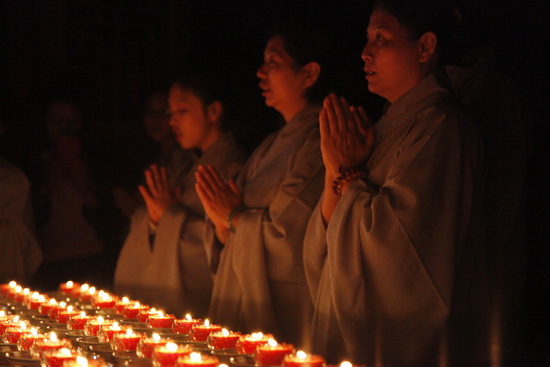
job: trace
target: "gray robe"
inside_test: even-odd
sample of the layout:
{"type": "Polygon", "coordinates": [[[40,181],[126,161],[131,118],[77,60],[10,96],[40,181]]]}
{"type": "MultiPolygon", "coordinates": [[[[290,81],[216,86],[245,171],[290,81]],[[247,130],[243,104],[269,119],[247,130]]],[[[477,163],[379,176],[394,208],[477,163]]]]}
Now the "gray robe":
{"type": "MultiPolygon", "coordinates": [[[[216,322],[234,330],[245,332],[260,331],[267,333],[274,333],[279,340],[293,343],[300,346],[309,323],[312,306],[308,295],[302,260],[303,238],[308,219],[320,196],[323,185],[324,171],[320,152],[318,122],[319,107],[308,107],[293,118],[279,131],[266,139],[254,152],[236,182],[242,190],[244,203],[247,210],[240,215],[235,233],[230,235],[224,248],[214,245],[210,248],[212,265],[217,268],[210,310],[210,315],[216,322]]],[[[213,243],[213,228],[206,234],[213,243]]]]}
{"type": "Polygon", "coordinates": [[[460,276],[467,283],[469,274],[460,270],[462,263],[474,263],[481,258],[470,253],[475,252],[477,228],[469,225],[475,221],[474,209],[477,179],[480,168],[480,141],[474,128],[463,116],[446,89],[440,86],[431,73],[422,82],[391,105],[377,124],[377,139],[375,148],[367,163],[367,179],[351,183],[339,202],[326,230],[318,206],[309,223],[304,246],[304,259],[308,281],[315,308],[313,323],[314,351],[325,355],[329,363],[337,363],[345,359],[359,364],[400,366],[427,365],[446,326],[454,299],[455,281],[460,276]]]}
{"type": "Polygon", "coordinates": [[[229,134],[225,134],[217,141],[191,166],[184,164],[180,165],[179,172],[172,169],[171,179],[180,178],[172,183],[181,185],[183,194],[181,205],[172,206],[164,214],[159,222],[152,245],[149,241],[148,214],[144,206],[133,215],[130,231],[119,256],[115,274],[115,291],[122,295],[129,295],[154,307],[161,308],[180,317],[189,312],[198,317],[205,315],[208,307],[212,285],[212,277],[205,253],[202,236],[205,219],[204,210],[195,190],[195,172],[199,165],[213,165],[224,179],[235,177],[244,163],[245,156],[229,134]]]}

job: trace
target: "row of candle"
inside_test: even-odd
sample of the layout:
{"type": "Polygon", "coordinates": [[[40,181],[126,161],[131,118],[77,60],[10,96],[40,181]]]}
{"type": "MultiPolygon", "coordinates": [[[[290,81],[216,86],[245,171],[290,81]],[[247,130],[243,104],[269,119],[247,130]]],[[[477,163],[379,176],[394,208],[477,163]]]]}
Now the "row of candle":
{"type": "MultiPolygon", "coordinates": [[[[206,342],[213,351],[226,350],[234,350],[240,354],[254,355],[257,365],[285,365],[289,367],[322,367],[325,361],[322,357],[305,353],[301,351],[295,352],[293,344],[277,343],[270,334],[255,333],[244,335],[224,329],[219,325],[211,324],[206,320],[194,319],[188,315],[183,319],[176,319],[174,315],[165,314],[148,306],[124,297],[122,299],[103,291],[98,292],[95,288],[69,281],[60,285],[59,290],[62,295],[92,304],[97,309],[111,309],[113,313],[121,315],[126,319],[145,322],[150,329],[170,329],[173,333],[189,335],[195,341],[206,342]]],[[[41,314],[46,315],[60,323],[66,323],[68,329],[76,330],[81,329],[88,335],[97,335],[101,342],[111,342],[112,349],[116,351],[136,351],[137,355],[143,358],[152,358],[154,350],[158,349],[160,355],[169,354],[173,357],[174,353],[165,350],[165,354],[161,352],[170,342],[157,336],[158,340],[133,331],[129,328],[116,325],[115,321],[97,316],[89,316],[64,304],[54,300],[38,299],[35,294],[29,296],[30,291],[12,283],[0,285],[1,294],[16,302],[20,302],[30,309],[38,309],[41,314]]]]}

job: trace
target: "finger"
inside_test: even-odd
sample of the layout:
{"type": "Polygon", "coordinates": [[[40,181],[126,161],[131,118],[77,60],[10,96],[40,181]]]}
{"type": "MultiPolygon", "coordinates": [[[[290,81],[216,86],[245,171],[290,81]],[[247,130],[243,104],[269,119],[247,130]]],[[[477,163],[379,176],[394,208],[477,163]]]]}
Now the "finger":
{"type": "Polygon", "coordinates": [[[346,112],[343,107],[340,100],[335,94],[331,94],[331,100],[334,111],[335,114],[337,119],[338,125],[337,124],[339,133],[344,133],[347,129],[347,125],[346,112]]]}
{"type": "Polygon", "coordinates": [[[358,130],[356,124],[355,119],[352,113],[353,106],[350,106],[345,98],[343,96],[341,97],[340,98],[340,102],[345,113],[346,130],[352,133],[353,134],[358,134],[358,130]]]}
{"type": "Polygon", "coordinates": [[[155,184],[153,177],[153,175],[150,169],[147,169],[145,172],[145,179],[148,189],[150,196],[156,197],[158,195],[158,191],[155,184]]]}
{"type": "MultiPolygon", "coordinates": [[[[197,183],[196,182],[196,187],[198,187],[203,194],[208,200],[212,200],[214,196],[213,191],[210,186],[209,182],[205,179],[205,175],[203,171],[200,166],[198,170],[196,171],[195,175],[197,183]]],[[[199,192],[198,190],[197,193],[199,192]]]]}
{"type": "Polygon", "coordinates": [[[217,190],[221,191],[226,189],[227,185],[212,165],[207,165],[206,168],[210,174],[210,179],[211,184],[215,190],[217,190]]]}
{"type": "Polygon", "coordinates": [[[162,190],[162,186],[160,178],[159,168],[157,165],[153,164],[154,165],[151,165],[149,170],[151,174],[152,181],[154,185],[157,192],[161,190],[162,190]]]}
{"type": "Polygon", "coordinates": [[[337,134],[339,131],[338,121],[337,119],[332,100],[332,94],[333,96],[332,92],[330,95],[325,98],[324,104],[324,108],[326,113],[326,117],[329,125],[330,125],[330,130],[331,134],[337,134]]]}
{"type": "Polygon", "coordinates": [[[326,108],[322,108],[319,114],[319,124],[321,140],[325,140],[324,139],[329,137],[331,133],[330,125],[328,121],[326,108]]]}
{"type": "Polygon", "coordinates": [[[368,128],[362,117],[355,106],[350,106],[350,110],[352,114],[356,132],[361,135],[362,139],[363,142],[366,137],[366,131],[368,128]]]}
{"type": "Polygon", "coordinates": [[[230,179],[228,183],[229,188],[231,189],[232,193],[239,196],[241,195],[240,192],[239,188],[238,188],[233,179],[230,179]]]}
{"type": "Polygon", "coordinates": [[[211,201],[211,197],[201,184],[197,183],[195,185],[195,189],[200,200],[203,205],[203,207],[207,206],[211,201]]]}
{"type": "Polygon", "coordinates": [[[150,202],[153,200],[148,190],[143,185],[139,185],[138,188],[138,190],[146,203],[150,202]]]}
{"type": "Polygon", "coordinates": [[[168,176],[166,168],[167,167],[161,166],[159,170],[159,180],[160,184],[163,189],[163,190],[168,191],[170,190],[170,186],[168,180],[168,176]]]}

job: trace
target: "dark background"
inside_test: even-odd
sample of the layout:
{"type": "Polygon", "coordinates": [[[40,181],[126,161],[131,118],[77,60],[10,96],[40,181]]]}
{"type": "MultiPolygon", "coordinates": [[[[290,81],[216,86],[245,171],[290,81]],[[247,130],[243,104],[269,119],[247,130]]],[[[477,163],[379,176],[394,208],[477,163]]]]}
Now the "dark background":
{"type": "MultiPolygon", "coordinates": [[[[47,102],[56,95],[69,95],[82,107],[86,122],[83,136],[92,171],[99,185],[103,205],[97,221],[101,234],[112,249],[111,255],[115,259],[122,240],[120,233],[121,220],[114,211],[109,195],[111,186],[125,183],[141,169],[141,147],[145,139],[140,116],[144,95],[150,88],[167,85],[185,67],[196,64],[217,64],[230,70],[239,83],[235,93],[251,107],[244,130],[251,148],[272,128],[275,115],[263,107],[255,75],[262,58],[262,52],[270,25],[280,19],[309,22],[330,30],[336,41],[331,46],[340,61],[340,81],[336,90],[350,97],[353,102],[367,105],[375,115],[380,101],[368,94],[362,73],[361,54],[370,1],[361,0],[333,1],[301,1],[125,0],[52,0],[48,1],[2,0],[0,4],[0,96],[3,116],[10,125],[0,142],[1,152],[25,169],[34,158],[30,153],[41,140],[41,127],[47,102]]],[[[547,293],[548,284],[549,198],[547,194],[550,167],[547,148],[549,139],[548,106],[550,102],[547,86],[550,81],[545,50],[549,46],[548,3],[544,0],[486,0],[477,2],[485,11],[479,30],[472,37],[489,41],[495,48],[498,62],[503,71],[511,77],[530,109],[532,118],[517,122],[524,125],[529,135],[529,153],[526,198],[528,261],[525,340],[527,353],[538,356],[549,344],[547,293]]]]}

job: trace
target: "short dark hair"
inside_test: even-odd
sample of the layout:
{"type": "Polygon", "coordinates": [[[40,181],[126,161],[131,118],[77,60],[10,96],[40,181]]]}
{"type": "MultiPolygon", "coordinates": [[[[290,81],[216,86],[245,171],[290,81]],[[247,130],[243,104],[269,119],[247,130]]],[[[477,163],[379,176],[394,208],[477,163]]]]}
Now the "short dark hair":
{"type": "Polygon", "coordinates": [[[329,92],[331,84],[330,80],[332,66],[331,53],[329,52],[330,38],[325,31],[308,26],[298,25],[278,24],[270,31],[271,38],[276,37],[280,37],[284,44],[285,50],[294,61],[297,66],[301,67],[311,62],[317,62],[320,66],[320,74],[315,84],[306,91],[306,97],[309,102],[318,102],[323,100],[329,92]]]}
{"type": "Polygon", "coordinates": [[[398,22],[408,33],[411,40],[418,40],[425,32],[433,32],[437,37],[437,42],[436,51],[439,57],[439,63],[442,64],[452,63],[454,58],[452,47],[452,43],[456,36],[458,28],[458,23],[454,15],[452,6],[447,0],[376,0],[373,5],[373,9],[380,9],[394,16],[398,22]]]}
{"type": "Polygon", "coordinates": [[[212,70],[207,71],[203,70],[186,70],[174,81],[173,85],[177,85],[181,88],[193,92],[201,101],[206,106],[217,101],[222,103],[223,107],[223,112],[221,120],[221,130],[228,130],[234,117],[229,101],[229,92],[231,83],[229,78],[218,71],[212,70]]]}

